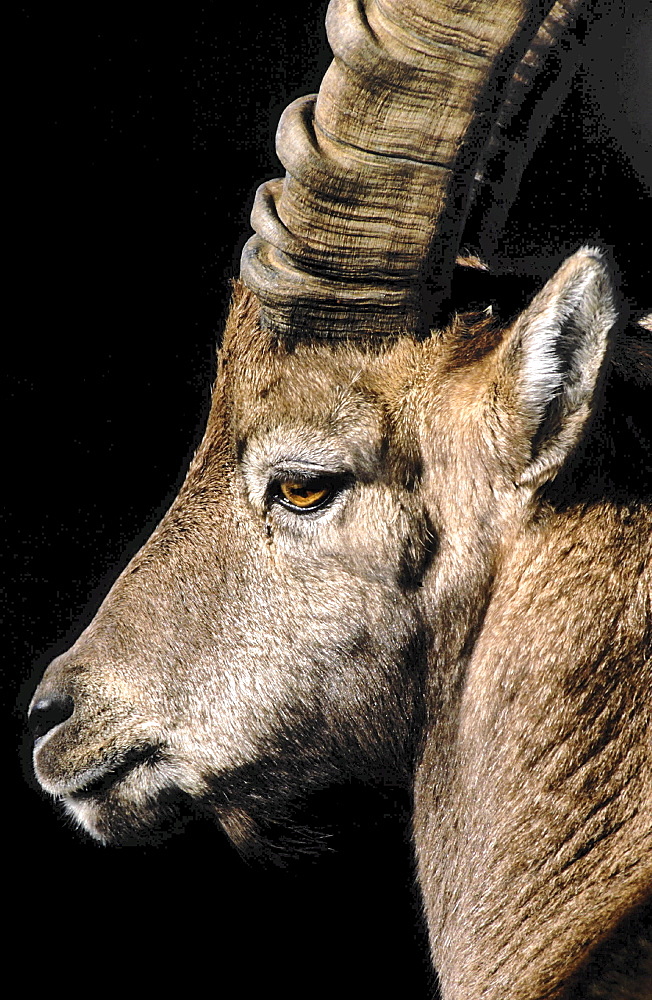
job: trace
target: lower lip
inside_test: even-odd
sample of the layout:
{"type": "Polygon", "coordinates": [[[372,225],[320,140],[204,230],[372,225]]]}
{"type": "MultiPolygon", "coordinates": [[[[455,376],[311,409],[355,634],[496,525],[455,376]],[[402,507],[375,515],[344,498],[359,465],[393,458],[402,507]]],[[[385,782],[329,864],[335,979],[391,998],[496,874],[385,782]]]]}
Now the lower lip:
{"type": "Polygon", "coordinates": [[[162,746],[153,746],[146,750],[134,751],[127,755],[120,763],[109,768],[90,780],[83,786],[65,793],[67,797],[74,801],[95,798],[100,794],[106,792],[139,766],[154,766],[162,757],[162,746]]]}

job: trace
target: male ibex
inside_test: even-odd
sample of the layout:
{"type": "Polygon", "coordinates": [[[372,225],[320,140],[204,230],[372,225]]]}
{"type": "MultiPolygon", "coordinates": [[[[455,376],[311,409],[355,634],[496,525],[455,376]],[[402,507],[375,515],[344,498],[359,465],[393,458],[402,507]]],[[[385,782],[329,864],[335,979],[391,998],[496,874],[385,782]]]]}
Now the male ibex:
{"type": "MultiPolygon", "coordinates": [[[[224,339],[208,428],[179,496],[153,535],[117,580],[94,620],[70,650],[50,665],[31,704],[38,780],[97,838],[110,843],[157,826],[163,803],[202,800],[243,850],[262,843],[272,829],[292,824],[293,806],[310,792],[352,778],[403,784],[414,792],[414,846],[434,959],[444,1000],[649,997],[649,952],[643,924],[652,886],[650,559],[650,434],[643,402],[650,383],[650,355],[644,327],[623,331],[604,254],[586,246],[569,258],[515,319],[465,313],[450,286],[474,185],[475,242],[494,263],[515,183],[544,123],[530,106],[553,108],[569,74],[578,1],[333,0],[327,25],[335,58],[318,95],[292,104],[280,123],[278,144],[288,175],[261,188],[224,339]]],[[[472,278],[487,272],[469,255],[459,265],[472,278]]]]}

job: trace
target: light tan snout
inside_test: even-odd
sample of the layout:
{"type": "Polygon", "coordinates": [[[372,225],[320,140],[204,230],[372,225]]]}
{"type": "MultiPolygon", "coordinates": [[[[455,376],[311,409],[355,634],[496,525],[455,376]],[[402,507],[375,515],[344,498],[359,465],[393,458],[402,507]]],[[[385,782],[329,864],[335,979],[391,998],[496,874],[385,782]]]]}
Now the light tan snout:
{"type": "Polygon", "coordinates": [[[85,793],[99,783],[111,782],[160,751],[162,742],[151,721],[146,720],[115,677],[97,667],[90,658],[82,657],[74,649],[52,661],[33,697],[29,711],[29,722],[35,742],[34,765],[37,776],[44,789],[57,797],[85,793]]]}

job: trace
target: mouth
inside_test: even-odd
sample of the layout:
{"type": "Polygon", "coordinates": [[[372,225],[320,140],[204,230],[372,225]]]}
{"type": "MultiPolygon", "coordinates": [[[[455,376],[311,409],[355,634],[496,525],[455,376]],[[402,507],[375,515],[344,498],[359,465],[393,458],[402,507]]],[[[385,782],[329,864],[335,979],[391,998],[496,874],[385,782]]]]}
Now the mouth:
{"type": "Polygon", "coordinates": [[[82,800],[102,796],[127,779],[134,772],[139,772],[145,776],[148,771],[152,770],[165,759],[165,745],[161,740],[141,739],[129,745],[100,746],[90,759],[80,760],[74,742],[69,740],[61,746],[54,743],[54,732],[34,743],[33,762],[35,774],[43,790],[56,798],[64,797],[75,800],[82,800]]]}
{"type": "Polygon", "coordinates": [[[92,799],[105,795],[126,778],[131,772],[140,767],[147,768],[153,768],[164,760],[164,751],[163,744],[133,748],[120,756],[118,760],[108,761],[100,766],[90,769],[84,782],[65,792],[66,797],[74,802],[92,799]]]}
{"type": "Polygon", "coordinates": [[[125,752],[119,757],[78,775],[73,787],[54,792],[64,810],[80,829],[103,844],[127,845],[156,843],[165,839],[183,825],[184,812],[188,811],[184,795],[170,772],[171,762],[168,750],[161,744],[148,744],[125,752]]]}

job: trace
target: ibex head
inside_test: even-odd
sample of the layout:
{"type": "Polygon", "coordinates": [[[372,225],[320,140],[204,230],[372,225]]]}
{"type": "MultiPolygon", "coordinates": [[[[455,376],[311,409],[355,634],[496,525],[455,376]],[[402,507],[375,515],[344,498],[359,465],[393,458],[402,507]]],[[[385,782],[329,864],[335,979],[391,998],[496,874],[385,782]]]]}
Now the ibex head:
{"type": "Polygon", "coordinates": [[[93,622],[69,651],[50,665],[31,708],[38,736],[35,760],[39,780],[95,835],[108,841],[157,822],[159,796],[173,789],[210,802],[230,833],[243,839],[254,823],[273,820],[310,789],[354,777],[409,783],[429,712],[438,712],[426,689],[454,674],[484,611],[500,550],[531,516],[534,491],[556,474],[576,444],[589,416],[614,314],[606,268],[598,252],[585,249],[573,257],[506,332],[487,319],[470,324],[462,318],[424,340],[411,336],[359,343],[290,340],[261,328],[255,296],[239,285],[223,343],[208,428],[179,496],[157,530],[117,580],[93,622]]]}
{"type": "MultiPolygon", "coordinates": [[[[460,807],[453,764],[462,753],[465,686],[480,636],[491,646],[484,620],[515,549],[552,550],[550,486],[581,452],[595,414],[617,314],[608,270],[600,250],[586,247],[573,254],[515,317],[465,313],[451,298],[452,273],[473,194],[477,240],[492,257],[524,158],[512,139],[532,147],[543,124],[524,127],[523,111],[550,82],[550,54],[561,38],[565,54],[578,2],[562,0],[553,5],[522,1],[452,3],[425,0],[333,0],[327,24],[335,58],[318,96],[292,104],[281,122],[278,143],[287,178],[262,186],[253,212],[256,234],[247,245],[222,346],[208,427],[180,493],[152,537],[121,574],[94,619],[70,650],[51,664],[31,703],[38,780],[97,838],[110,842],[151,834],[170,810],[183,812],[190,800],[212,810],[236,844],[253,849],[277,827],[291,826],[294,807],[315,789],[357,778],[418,787],[424,819],[448,801],[460,807]],[[497,202],[484,187],[499,176],[497,202]]],[[[439,845],[444,875],[432,858],[435,834],[420,838],[422,886],[442,891],[428,909],[433,939],[447,940],[446,886],[465,868],[464,849],[452,839],[439,845]]],[[[643,557],[642,508],[633,504],[632,539],[614,572],[622,592],[643,557]]],[[[641,619],[634,615],[631,644],[641,649],[641,619]]],[[[472,272],[484,266],[466,257],[459,265],[472,272]]],[[[562,59],[553,80],[569,72],[562,59]]]]}

